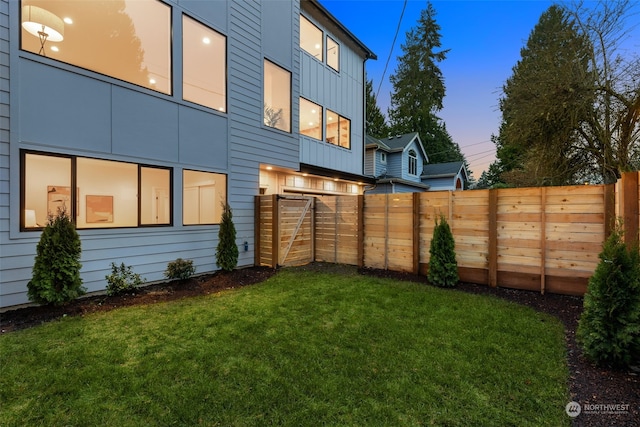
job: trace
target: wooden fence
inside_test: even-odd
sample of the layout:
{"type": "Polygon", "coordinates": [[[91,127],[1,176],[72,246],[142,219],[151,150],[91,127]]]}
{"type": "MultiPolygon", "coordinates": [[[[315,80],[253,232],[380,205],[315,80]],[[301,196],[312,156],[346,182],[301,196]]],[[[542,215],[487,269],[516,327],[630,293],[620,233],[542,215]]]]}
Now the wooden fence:
{"type": "Polygon", "coordinates": [[[614,185],[597,185],[393,194],[357,196],[324,196],[316,199],[306,211],[288,196],[256,196],[256,264],[275,266],[306,263],[314,260],[425,274],[428,268],[430,243],[436,218],[442,214],[447,220],[454,235],[457,261],[461,280],[480,284],[563,294],[582,295],[599,261],[598,256],[617,216],[624,218],[625,238],[629,244],[638,243],[639,203],[638,172],[623,174],[623,179],[614,185]]]}

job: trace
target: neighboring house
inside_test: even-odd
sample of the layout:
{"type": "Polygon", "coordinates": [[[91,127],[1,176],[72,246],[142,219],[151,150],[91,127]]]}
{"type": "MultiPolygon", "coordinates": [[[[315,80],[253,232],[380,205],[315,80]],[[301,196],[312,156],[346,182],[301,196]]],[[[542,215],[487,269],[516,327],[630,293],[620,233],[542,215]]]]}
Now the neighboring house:
{"type": "Polygon", "coordinates": [[[430,191],[452,190],[450,191],[465,190],[465,184],[468,180],[466,169],[463,161],[432,164],[425,165],[422,175],[422,182],[430,186],[430,191]]]}
{"type": "Polygon", "coordinates": [[[162,279],[167,263],[179,257],[194,260],[198,273],[216,270],[215,255],[222,203],[227,202],[232,206],[240,251],[239,266],[254,265],[254,196],[261,193],[361,194],[367,179],[363,176],[365,89],[364,62],[375,56],[315,0],[285,1],[224,1],[120,0],[95,2],[71,0],[0,0],[0,58],[0,308],[27,302],[26,289],[31,276],[36,246],[48,216],[62,206],[70,212],[82,241],[82,279],[89,292],[103,290],[111,262],[124,262],[150,281],[162,279]]]}
{"type": "Polygon", "coordinates": [[[374,177],[376,181],[375,186],[367,190],[367,194],[401,193],[408,192],[420,192],[429,190],[429,186],[422,182],[423,166],[428,160],[421,141],[417,132],[392,136],[382,139],[378,139],[367,135],[366,140],[365,174],[374,177]]]}

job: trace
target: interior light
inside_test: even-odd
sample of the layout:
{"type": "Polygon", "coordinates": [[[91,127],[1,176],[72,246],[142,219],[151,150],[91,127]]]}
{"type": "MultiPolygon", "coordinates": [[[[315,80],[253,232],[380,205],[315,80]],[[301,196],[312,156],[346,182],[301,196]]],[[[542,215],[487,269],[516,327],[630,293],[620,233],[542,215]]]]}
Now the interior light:
{"type": "Polygon", "coordinates": [[[156,84],[156,80],[154,78],[150,78],[149,81],[149,83],[153,85],[154,84],[156,84]]]}
{"type": "Polygon", "coordinates": [[[315,43],[315,48],[318,49],[320,49],[321,45],[317,43],[316,45],[315,43]]]}
{"type": "Polygon", "coordinates": [[[272,170],[273,169],[272,166],[267,166],[266,169],[268,170],[272,170]]]}
{"type": "Polygon", "coordinates": [[[219,107],[218,110],[222,112],[226,111],[225,110],[225,108],[223,107],[219,107]]]}
{"type": "Polygon", "coordinates": [[[64,21],[56,15],[42,8],[31,5],[27,5],[22,7],[22,27],[29,33],[40,39],[41,47],[38,54],[45,55],[45,44],[47,41],[56,42],[61,42],[64,38],[64,21]]]}
{"type": "Polygon", "coordinates": [[[73,24],[73,20],[71,18],[67,17],[63,18],[63,21],[67,24],[73,24]]]}
{"type": "Polygon", "coordinates": [[[51,50],[55,52],[58,52],[59,50],[60,49],[56,46],[51,46],[51,50]]]}
{"type": "Polygon", "coordinates": [[[208,43],[209,45],[211,41],[210,41],[209,37],[204,37],[202,40],[203,43],[208,45],[208,43]]]}
{"type": "Polygon", "coordinates": [[[314,123],[313,122],[309,122],[309,124],[311,127],[314,123]]]}
{"type": "Polygon", "coordinates": [[[313,110],[312,108],[311,113],[315,114],[317,112],[314,108],[313,110]]]}

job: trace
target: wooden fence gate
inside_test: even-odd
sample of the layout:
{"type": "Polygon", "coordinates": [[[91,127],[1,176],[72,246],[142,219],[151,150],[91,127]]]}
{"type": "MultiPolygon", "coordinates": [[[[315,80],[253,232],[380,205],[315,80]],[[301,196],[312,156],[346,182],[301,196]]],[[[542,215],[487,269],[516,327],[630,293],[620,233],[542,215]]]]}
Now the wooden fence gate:
{"type": "Polygon", "coordinates": [[[259,209],[256,209],[256,214],[262,216],[256,220],[256,232],[260,248],[257,252],[256,264],[260,265],[283,266],[302,265],[314,261],[314,244],[315,222],[314,218],[315,198],[304,196],[273,195],[272,197],[258,197],[259,209]]]}

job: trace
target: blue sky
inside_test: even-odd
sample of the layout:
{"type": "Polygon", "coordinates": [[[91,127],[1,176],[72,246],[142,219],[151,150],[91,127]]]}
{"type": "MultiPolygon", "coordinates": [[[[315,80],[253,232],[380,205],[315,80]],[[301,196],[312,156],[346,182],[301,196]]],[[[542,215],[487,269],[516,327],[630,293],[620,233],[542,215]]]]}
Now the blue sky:
{"type": "MultiPolygon", "coordinates": [[[[512,69],[520,57],[520,51],[540,16],[553,2],[543,0],[521,1],[439,1],[431,1],[436,11],[436,21],[441,26],[442,49],[451,49],[446,59],[439,64],[444,76],[446,88],[443,110],[439,114],[446,124],[448,130],[465,155],[475,179],[479,179],[481,174],[495,158],[495,146],[490,141],[491,134],[497,134],[500,121],[498,102],[503,84],[512,73],[512,69]]],[[[407,31],[416,26],[421,10],[426,8],[427,0],[408,0],[398,35],[384,79],[383,73],[403,7],[404,0],[320,0],[324,7],[340,21],[358,38],[378,56],[378,60],[368,60],[366,66],[368,78],[373,80],[375,93],[382,80],[378,103],[384,114],[387,110],[392,87],[388,77],[395,72],[397,57],[402,53],[401,48],[407,31]]]]}

